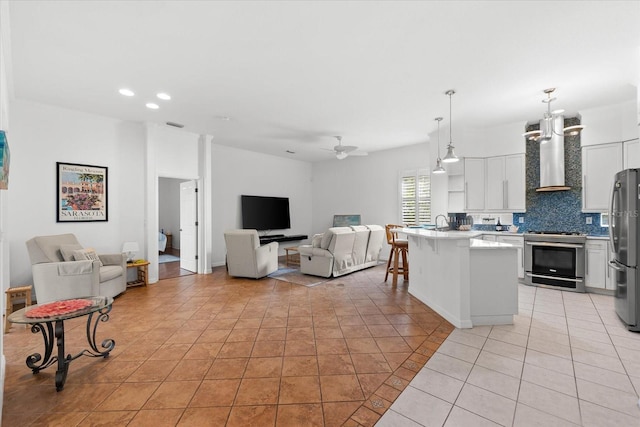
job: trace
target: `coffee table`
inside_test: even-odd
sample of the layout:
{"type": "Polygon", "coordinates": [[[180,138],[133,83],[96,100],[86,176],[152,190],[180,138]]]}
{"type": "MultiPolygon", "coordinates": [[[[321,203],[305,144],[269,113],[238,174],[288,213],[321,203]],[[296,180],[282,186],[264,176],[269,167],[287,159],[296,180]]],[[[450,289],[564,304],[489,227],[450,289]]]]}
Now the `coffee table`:
{"type": "Polygon", "coordinates": [[[44,357],[39,353],[33,353],[27,357],[26,364],[35,374],[57,362],[57,368],[55,378],[56,390],[61,391],[64,387],[70,362],[82,356],[107,358],[115,345],[115,341],[111,339],[106,339],[100,344],[103,350],[98,349],[96,342],[96,333],[98,322],[107,322],[114,298],[101,296],[90,296],[73,299],[85,299],[91,301],[91,305],[82,309],[56,316],[35,318],[26,316],[27,312],[45,304],[39,304],[26,307],[10,314],[8,318],[9,322],[31,325],[31,332],[36,333],[41,333],[44,340],[44,357]],[[87,316],[86,333],[90,349],[86,349],[75,355],[65,355],[65,345],[64,320],[87,316]],[[57,345],[57,356],[53,355],[54,337],[57,345]]]}

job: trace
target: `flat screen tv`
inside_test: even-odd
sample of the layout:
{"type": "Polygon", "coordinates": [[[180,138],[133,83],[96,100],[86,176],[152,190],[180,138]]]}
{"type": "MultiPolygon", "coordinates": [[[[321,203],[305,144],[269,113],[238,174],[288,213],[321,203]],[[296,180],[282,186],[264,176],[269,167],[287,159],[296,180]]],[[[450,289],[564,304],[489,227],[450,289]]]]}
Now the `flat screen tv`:
{"type": "Polygon", "coordinates": [[[241,195],[242,227],[245,229],[255,229],[260,231],[271,230],[281,230],[290,228],[289,198],[280,197],[269,197],[261,196],[241,195]]]}

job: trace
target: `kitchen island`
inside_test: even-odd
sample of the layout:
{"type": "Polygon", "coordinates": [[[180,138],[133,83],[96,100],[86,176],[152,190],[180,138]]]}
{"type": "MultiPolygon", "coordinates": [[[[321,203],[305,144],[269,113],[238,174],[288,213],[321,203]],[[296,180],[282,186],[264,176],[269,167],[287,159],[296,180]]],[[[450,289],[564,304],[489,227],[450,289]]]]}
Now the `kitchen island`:
{"type": "Polygon", "coordinates": [[[518,308],[517,248],[510,244],[477,239],[484,233],[477,231],[436,231],[420,229],[406,228],[401,231],[407,235],[409,243],[409,262],[411,274],[408,292],[427,305],[455,326],[459,328],[469,328],[479,325],[511,324],[518,308]]]}

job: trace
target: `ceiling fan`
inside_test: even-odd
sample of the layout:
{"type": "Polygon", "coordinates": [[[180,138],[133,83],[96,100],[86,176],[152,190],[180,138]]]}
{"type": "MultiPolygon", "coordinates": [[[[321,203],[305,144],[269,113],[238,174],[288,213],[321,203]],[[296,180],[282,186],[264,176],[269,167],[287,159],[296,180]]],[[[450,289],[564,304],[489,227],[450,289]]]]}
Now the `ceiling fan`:
{"type": "Polygon", "coordinates": [[[365,156],[369,154],[361,151],[355,151],[359,148],[355,146],[350,146],[342,145],[341,140],[342,142],[342,136],[334,136],[338,141],[338,145],[334,145],[333,150],[327,150],[335,153],[337,159],[341,160],[346,158],[350,154],[354,156],[365,156]]]}

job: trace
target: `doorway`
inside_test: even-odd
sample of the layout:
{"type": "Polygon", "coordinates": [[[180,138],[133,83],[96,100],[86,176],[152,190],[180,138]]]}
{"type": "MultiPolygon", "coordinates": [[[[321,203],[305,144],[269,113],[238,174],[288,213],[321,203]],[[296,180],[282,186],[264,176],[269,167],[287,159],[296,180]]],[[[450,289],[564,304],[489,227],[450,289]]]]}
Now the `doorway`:
{"type": "Polygon", "coordinates": [[[197,258],[197,248],[196,235],[193,231],[193,227],[186,224],[194,224],[197,219],[197,201],[195,196],[189,197],[184,196],[186,187],[195,192],[195,181],[186,181],[185,179],[158,177],[158,214],[159,236],[158,275],[159,280],[195,274],[197,270],[195,259],[197,258]]]}

